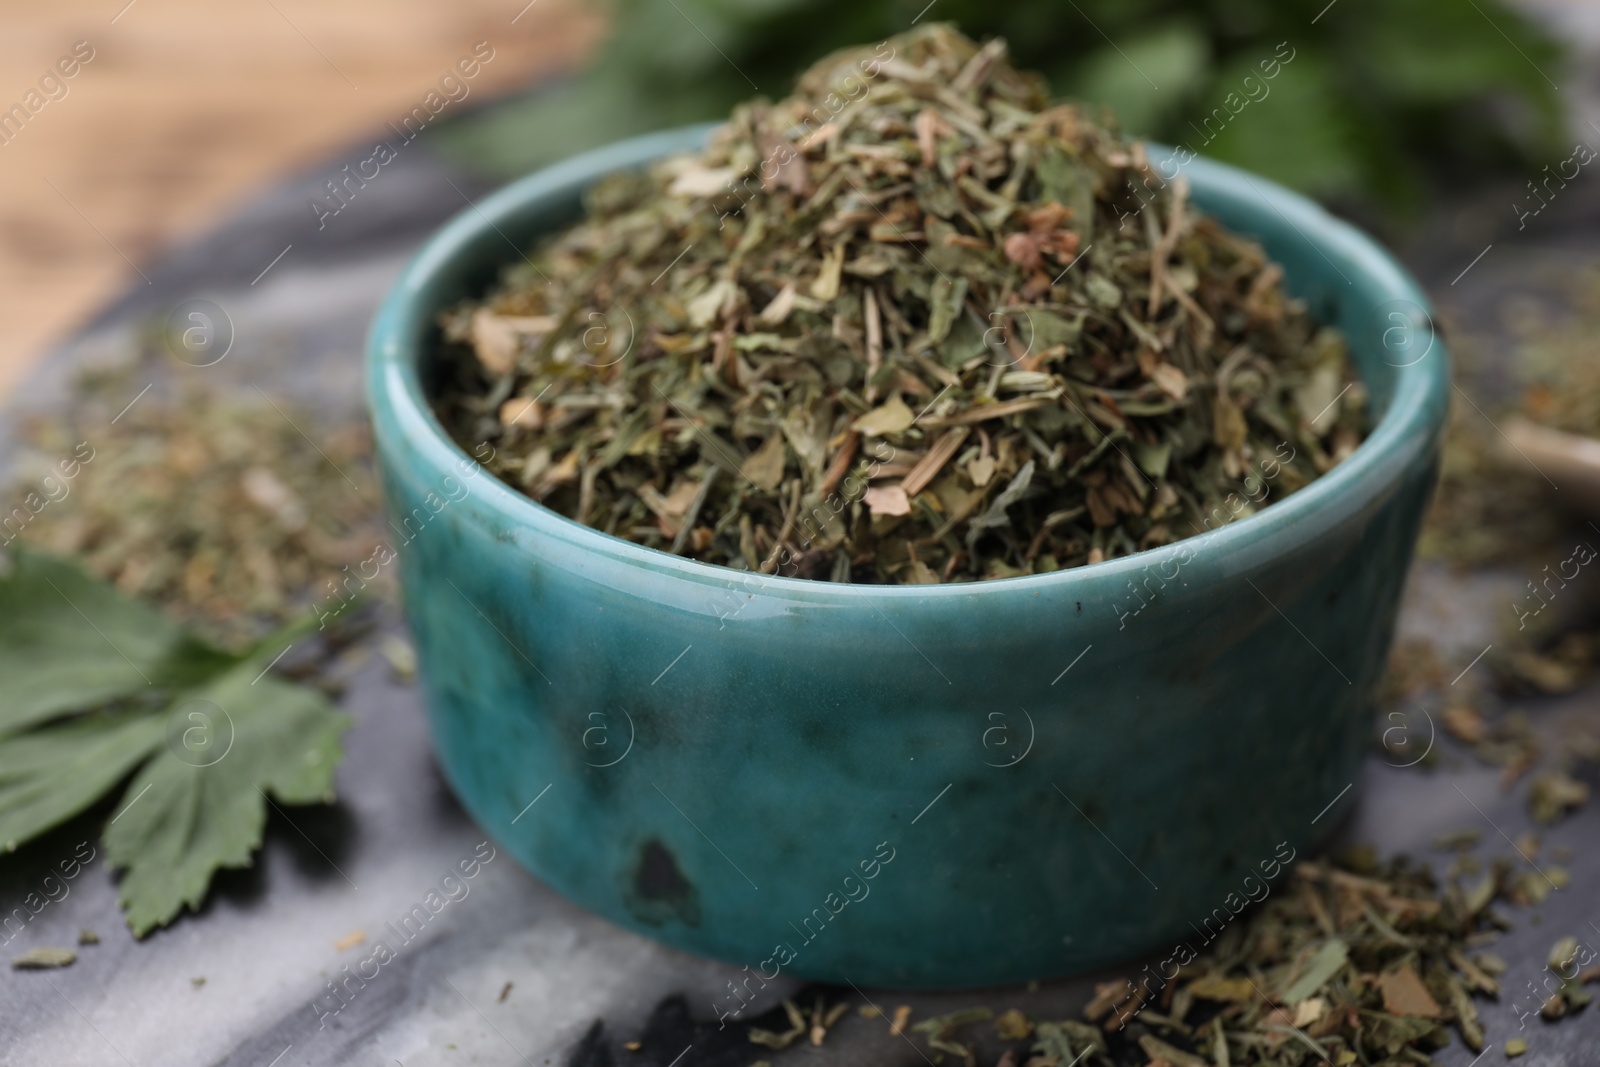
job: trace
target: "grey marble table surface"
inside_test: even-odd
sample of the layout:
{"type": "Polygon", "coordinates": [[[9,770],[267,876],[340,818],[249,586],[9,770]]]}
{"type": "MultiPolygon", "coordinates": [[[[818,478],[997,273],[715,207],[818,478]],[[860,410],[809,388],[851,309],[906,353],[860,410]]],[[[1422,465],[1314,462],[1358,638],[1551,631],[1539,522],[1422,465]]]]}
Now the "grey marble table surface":
{"type": "MultiPolygon", "coordinates": [[[[307,1065],[616,1064],[643,1067],[747,1067],[752,1063],[922,1064],[922,1049],[851,1013],[818,1049],[803,1044],[777,1054],[750,1044],[741,1028],[717,1029],[711,1004],[736,968],[674,952],[583,912],[498,853],[453,903],[333,1017],[317,1007],[331,980],[360,956],[334,944],[356,929],[375,934],[410,910],[456,862],[487,840],[456,803],[434,767],[417,692],[375,655],[353,673],[341,705],[355,717],[334,805],[274,813],[255,869],[221,876],[206,908],[137,943],[119,920],[114,883],[99,853],[4,951],[75,943],[81,927],[101,935],[70,968],[32,973],[0,968],[0,1065],[307,1065]]],[[[373,180],[350,206],[320,228],[307,202],[347,159],[333,159],[267,192],[208,236],[175,251],[47,362],[11,399],[0,433],[20,414],[58,409],[74,370],[123,358],[137,329],[187,300],[210,299],[227,312],[235,338],[226,360],[203,369],[174,362],[159,373],[169,385],[200,374],[342,410],[358,404],[362,338],[376,302],[424,235],[485,191],[483,183],[420,145],[373,180]]],[[[1440,208],[1409,262],[1463,323],[1492,331],[1492,303],[1586,260],[1600,235],[1600,198],[1576,189],[1560,214],[1527,234],[1507,230],[1497,197],[1440,208]],[[1495,249],[1460,274],[1485,243],[1495,249]]],[[[1503,794],[1496,769],[1481,767],[1440,734],[1437,766],[1402,769],[1375,749],[1340,838],[1445,861],[1429,843],[1442,832],[1479,825],[1488,855],[1514,855],[1507,839],[1530,827],[1522,793],[1503,794]]],[[[1501,1003],[1482,1006],[1489,1037],[1499,1044],[1519,1033],[1518,994],[1541,974],[1550,944],[1565,933],[1600,943],[1600,805],[1590,805],[1544,835],[1548,845],[1572,848],[1572,886],[1525,914],[1497,950],[1511,965],[1501,1003]]],[[[1517,573],[1460,575],[1425,566],[1412,574],[1401,630],[1430,637],[1446,661],[1464,667],[1494,639],[1506,601],[1524,580],[1517,573]]],[[[919,1016],[979,1003],[1049,1016],[1075,1015],[1091,992],[1093,976],[1038,987],[941,994],[832,990],[861,1003],[911,1004],[919,1016]]],[[[58,862],[97,844],[102,812],[0,860],[0,913],[16,908],[58,862]]],[[[1600,1012],[1593,1009],[1550,1028],[1532,1019],[1528,1065],[1591,1063],[1600,1035],[1600,1012]]],[[[1541,724],[1600,714],[1600,691],[1590,689],[1540,708],[1541,724]]],[[[1458,1044],[1437,1054],[1438,1063],[1464,1067],[1474,1056],[1458,1044]]],[[[773,984],[763,1009],[799,987],[773,984]]]]}

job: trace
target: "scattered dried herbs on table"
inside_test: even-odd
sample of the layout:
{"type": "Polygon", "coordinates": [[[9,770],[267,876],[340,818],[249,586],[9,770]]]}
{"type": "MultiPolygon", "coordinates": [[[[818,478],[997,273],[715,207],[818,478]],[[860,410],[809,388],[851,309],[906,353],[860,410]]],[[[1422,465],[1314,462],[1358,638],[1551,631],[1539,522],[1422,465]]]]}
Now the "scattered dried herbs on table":
{"type": "Polygon", "coordinates": [[[1570,315],[1550,315],[1544,308],[1529,308],[1520,316],[1518,372],[1526,386],[1520,405],[1522,413],[1539,423],[1568,432],[1600,438],[1600,364],[1594,353],[1595,329],[1600,323],[1600,265],[1592,264],[1580,272],[1562,272],[1559,290],[1568,300],[1570,315]]]}
{"type": "MultiPolygon", "coordinates": [[[[1447,667],[1431,637],[1414,636],[1397,643],[1379,700],[1409,716],[1418,708],[1435,708],[1436,724],[1483,764],[1500,768],[1502,788],[1509,791],[1526,777],[1528,810],[1538,823],[1554,824],[1590,800],[1589,778],[1600,761],[1600,731],[1579,715],[1540,731],[1535,725],[1542,712],[1523,706],[1525,701],[1574,693],[1591,681],[1600,658],[1600,629],[1595,625],[1593,587],[1576,582],[1551,611],[1517,611],[1517,603],[1542,604],[1532,590],[1566,589],[1571,567],[1585,567],[1600,539],[1588,522],[1564,509],[1573,493],[1556,494],[1531,460],[1516,450],[1500,432],[1520,419],[1573,434],[1600,439],[1600,363],[1592,358],[1593,338],[1600,325],[1600,269],[1594,266],[1549,277],[1546,288],[1564,307],[1559,311],[1516,295],[1496,306],[1509,335],[1510,358],[1502,369],[1490,357],[1491,339],[1457,330],[1454,350],[1467,369],[1468,400],[1453,404],[1445,438],[1439,486],[1421,534],[1419,556],[1458,569],[1517,574],[1520,595],[1496,602],[1494,639],[1481,656],[1482,667],[1463,676],[1459,662],[1447,667]],[[1492,402],[1497,390],[1470,384],[1496,382],[1495,369],[1516,386],[1501,403],[1492,402]]],[[[1392,731],[1395,758],[1407,760],[1410,730],[1392,731]]]]}
{"type": "MultiPolygon", "coordinates": [[[[1401,858],[1380,866],[1362,851],[1340,859],[1300,863],[1288,884],[1223,928],[1209,943],[1194,937],[1187,953],[1166,952],[1169,962],[1151,965],[1129,977],[1099,984],[1080,1017],[1049,1021],[1000,1004],[959,1010],[906,1025],[909,1008],[896,1011],[897,1027],[949,1063],[1006,1067],[1055,1067],[1148,1064],[1154,1067],[1286,1067],[1429,1064],[1431,1053],[1459,1040],[1476,1052],[1487,1044],[1477,1004],[1500,996],[1506,964],[1489,948],[1509,923],[1496,902],[1529,903],[1520,892],[1526,865],[1494,860],[1488,869],[1440,883],[1426,869],[1401,858]]],[[[1587,988],[1600,974],[1571,936],[1558,940],[1549,953],[1553,992],[1524,1006],[1549,1022],[1583,1009],[1593,997],[1587,988]]],[[[863,1007],[864,1019],[881,1019],[879,1008],[863,1007]]]]}
{"type": "MultiPolygon", "coordinates": [[[[1548,483],[1530,461],[1507,444],[1498,427],[1519,416],[1546,427],[1600,439],[1600,361],[1594,357],[1594,339],[1600,327],[1600,264],[1578,271],[1563,270],[1549,280],[1549,288],[1567,305],[1564,313],[1510,299],[1502,308],[1514,352],[1508,369],[1514,388],[1509,404],[1493,402],[1500,389],[1467,387],[1477,398],[1453,404],[1444,447],[1440,483],[1419,543],[1419,554],[1464,568],[1497,564],[1516,564],[1538,559],[1535,571],[1554,554],[1566,555],[1574,538],[1592,538],[1593,531],[1561,511],[1548,483]]],[[[1455,342],[1454,353],[1469,368],[1469,379],[1496,380],[1473,364],[1490,362],[1488,349],[1505,343],[1463,332],[1455,342]]]]}
{"type": "Polygon", "coordinates": [[[937,583],[1047,572],[1130,554],[1209,530],[1294,492],[1350,454],[1364,435],[1366,407],[1339,334],[1316,324],[1282,289],[1282,272],[1254,243],[1227,232],[1191,204],[1186,183],[1080,108],[1048,102],[1040,79],[1010,67],[1002,40],[979,45],[938,24],[824,59],[802,76],[792,98],[741,105],[704,150],[600,181],[588,195],[588,219],[543,244],[484,301],[465,303],[442,316],[446,349],[438,409],[468,449],[492,443],[491,470],[558,512],[622,538],[712,563],[801,577],[872,583],[937,583]]]}
{"type": "Polygon", "coordinates": [[[74,950],[66,948],[42,947],[29,950],[12,958],[12,968],[22,970],[58,969],[69,966],[77,960],[77,954],[74,950]]]}
{"type": "Polygon", "coordinates": [[[343,603],[341,585],[384,537],[365,424],[357,418],[330,426],[285,399],[244,388],[233,393],[196,389],[168,396],[154,390],[118,415],[118,409],[139,389],[136,377],[125,370],[80,383],[66,418],[36,418],[24,426],[28,455],[13,469],[0,542],[20,541],[77,559],[86,569],[127,593],[150,599],[215,641],[235,649],[306,613],[315,602],[343,603]]]}

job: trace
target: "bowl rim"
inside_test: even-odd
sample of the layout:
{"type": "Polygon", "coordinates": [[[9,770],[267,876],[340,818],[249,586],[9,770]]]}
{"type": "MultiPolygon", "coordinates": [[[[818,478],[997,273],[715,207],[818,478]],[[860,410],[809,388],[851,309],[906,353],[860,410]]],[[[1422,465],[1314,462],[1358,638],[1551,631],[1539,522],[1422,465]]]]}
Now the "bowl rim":
{"type": "MultiPolygon", "coordinates": [[[[470,497],[521,531],[536,534],[659,576],[704,585],[755,579],[761,593],[814,603],[861,604],[867,598],[933,599],[971,596],[982,590],[1036,595],[1108,580],[1110,584],[1179,556],[1182,565],[1201,553],[1216,560],[1250,549],[1249,562],[1256,565],[1316,537],[1307,520],[1322,512],[1339,519],[1352,503],[1376,497],[1402,478],[1406,464],[1393,462],[1393,454],[1442,432],[1450,377],[1448,351],[1435,325],[1431,305],[1413,278],[1375,240],[1299,193],[1227,164],[1193,154],[1180,168],[1185,176],[1224,195],[1241,196],[1246,188],[1332,262],[1331,254],[1422,315],[1431,337],[1430,354],[1398,369],[1385,414],[1349,457],[1290,496],[1254,513],[1169,544],[1092,564],[1041,574],[937,585],[840,583],[742,570],[644,546],[580,523],[535,501],[492,474],[470,497]]],[[[386,427],[402,437],[435,475],[482,466],[454,440],[436,416],[421,382],[420,366],[437,308],[421,306],[433,279],[456,268],[494,230],[517,255],[524,251],[501,227],[523,228],[517,221],[534,203],[565,195],[605,174],[691,148],[721,123],[703,123],[633,137],[576,155],[510,182],[451,217],[407,262],[374,316],[367,341],[366,397],[380,461],[386,427]]],[[[1145,141],[1153,158],[1165,146],[1145,141]]]]}

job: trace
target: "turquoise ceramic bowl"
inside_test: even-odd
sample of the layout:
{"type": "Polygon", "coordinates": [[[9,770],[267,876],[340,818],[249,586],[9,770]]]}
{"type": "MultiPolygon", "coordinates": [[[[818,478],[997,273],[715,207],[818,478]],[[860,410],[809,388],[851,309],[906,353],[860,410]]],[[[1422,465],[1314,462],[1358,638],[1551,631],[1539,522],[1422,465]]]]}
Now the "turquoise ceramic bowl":
{"type": "Polygon", "coordinates": [[[1281,861],[1314,845],[1348,807],[1371,734],[1368,701],[1390,643],[1398,599],[1436,467],[1448,385],[1447,357],[1428,330],[1424,296],[1374,242],[1302,197],[1223,165],[1197,160],[1186,168],[1196,203],[1231,227],[1258,237],[1317,315],[1345,330],[1380,418],[1370,438],[1336,470],[1277,505],[1171,547],[1065,572],[978,584],[883,588],[753,576],[649,550],[587,528],[542,507],[479,469],[431,414],[425,390],[440,308],[483,290],[522,247],[578,215],[580,192],[601,174],[699,143],[704,127],[632,139],[519,180],[460,215],[420,250],[378,313],[370,339],[367,392],[438,760],[465,806],[508,852],[561,894],[619,924],[684,949],[749,966],[749,989],[778,974],[868,985],[966,987],[1060,976],[1146,951],[1198,949],[1246,900],[1282,886],[1281,861]]]}

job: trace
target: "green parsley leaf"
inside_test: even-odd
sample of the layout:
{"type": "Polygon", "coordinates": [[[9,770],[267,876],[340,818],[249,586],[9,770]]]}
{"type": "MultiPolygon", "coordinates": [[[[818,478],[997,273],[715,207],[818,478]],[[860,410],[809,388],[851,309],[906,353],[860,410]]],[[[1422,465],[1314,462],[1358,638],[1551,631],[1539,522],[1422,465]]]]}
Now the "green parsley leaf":
{"type": "Polygon", "coordinates": [[[21,549],[12,556],[13,571],[0,582],[0,676],[7,683],[0,690],[0,737],[68,713],[93,709],[114,700],[147,694],[157,698],[165,688],[198,683],[238,659],[200,643],[157,609],[91,577],[69,561],[21,549]]]}
{"type": "Polygon", "coordinates": [[[0,850],[11,851],[22,843],[90,807],[108,793],[159,746],[162,736],[161,717],[149,714],[91,716],[82,721],[54,725],[0,741],[0,850]]]}
{"type": "Polygon", "coordinates": [[[220,651],[190,635],[155,608],[91,577],[70,561],[19,549],[0,578],[0,700],[0,849],[9,851],[103,800],[133,775],[104,832],[110,866],[124,871],[119,895],[130,927],[138,937],[200,904],[217,869],[247,866],[261,840],[268,794],[289,805],[333,800],[333,772],[342,755],[340,739],[352,721],[318,691],[265,673],[279,651],[308,631],[313,620],[286,629],[239,656],[220,651]]]}
{"type": "Polygon", "coordinates": [[[333,772],[341,756],[340,737],[352,722],[315,690],[267,677],[256,679],[261,667],[249,661],[195,694],[194,704],[205,708],[207,735],[192,753],[180,741],[162,750],[128,785],[124,810],[104,833],[109,864],[124,869],[120,898],[130,927],[137,937],[175,918],[184,905],[197,909],[216,869],[246,867],[261,842],[268,791],[280,802],[295,804],[332,801],[333,772]]]}

